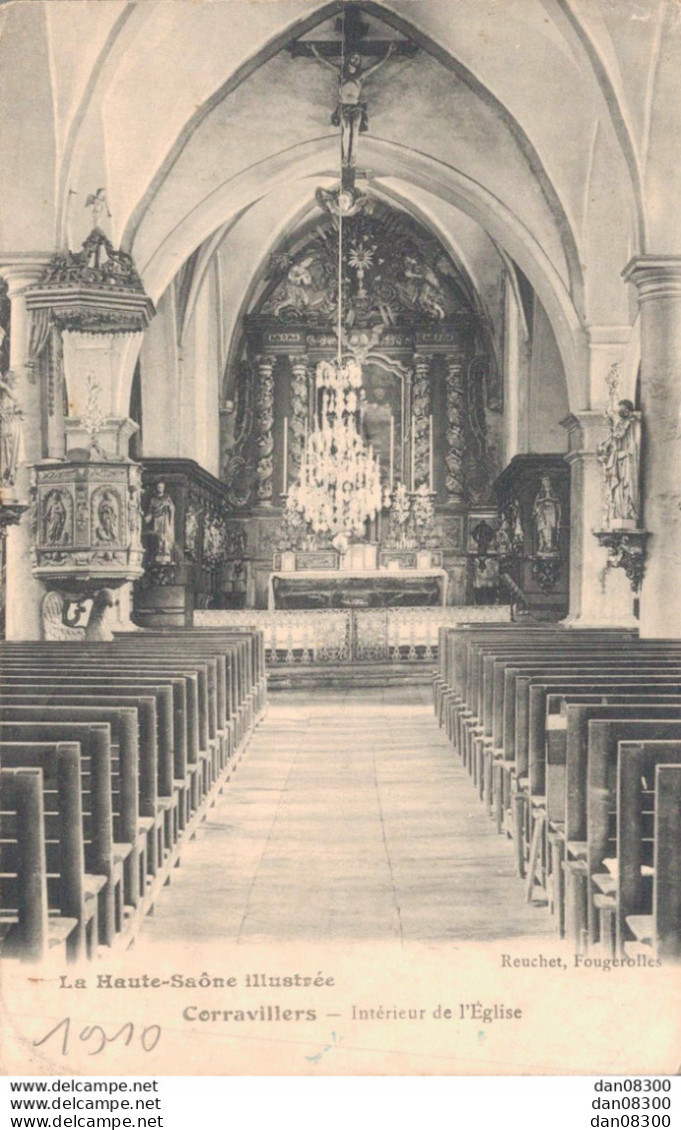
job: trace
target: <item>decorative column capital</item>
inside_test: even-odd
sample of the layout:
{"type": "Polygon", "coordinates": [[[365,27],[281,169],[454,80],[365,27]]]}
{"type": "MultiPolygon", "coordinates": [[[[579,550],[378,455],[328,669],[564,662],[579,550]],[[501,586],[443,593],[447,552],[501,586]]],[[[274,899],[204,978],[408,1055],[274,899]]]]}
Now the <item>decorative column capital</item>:
{"type": "Polygon", "coordinates": [[[289,361],[292,373],[295,375],[298,373],[308,373],[310,364],[308,354],[293,354],[289,356],[289,361]]]}
{"type": "Polygon", "coordinates": [[[571,413],[560,422],[560,426],[567,430],[569,449],[566,459],[569,463],[579,455],[595,454],[598,443],[604,438],[606,426],[603,413],[594,411],[580,411],[582,412],[571,413]]]}
{"type": "Polygon", "coordinates": [[[37,283],[44,273],[53,256],[54,252],[33,252],[31,253],[23,253],[9,254],[0,256],[0,275],[8,285],[8,295],[11,299],[37,283]]]}
{"type": "Polygon", "coordinates": [[[639,304],[656,299],[673,298],[681,298],[681,256],[664,256],[643,255],[633,257],[621,273],[624,281],[633,283],[637,287],[639,304]]]}

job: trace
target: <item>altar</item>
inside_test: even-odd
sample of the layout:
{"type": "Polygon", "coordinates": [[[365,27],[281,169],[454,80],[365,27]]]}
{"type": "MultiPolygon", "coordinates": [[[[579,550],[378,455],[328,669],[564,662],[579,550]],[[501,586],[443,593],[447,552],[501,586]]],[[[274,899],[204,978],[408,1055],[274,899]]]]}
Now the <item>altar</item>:
{"type": "Polygon", "coordinates": [[[341,570],[324,569],[299,571],[274,571],[269,578],[268,610],[351,609],[355,608],[374,609],[393,607],[445,607],[447,594],[447,573],[443,568],[411,569],[385,569],[341,570]]]}

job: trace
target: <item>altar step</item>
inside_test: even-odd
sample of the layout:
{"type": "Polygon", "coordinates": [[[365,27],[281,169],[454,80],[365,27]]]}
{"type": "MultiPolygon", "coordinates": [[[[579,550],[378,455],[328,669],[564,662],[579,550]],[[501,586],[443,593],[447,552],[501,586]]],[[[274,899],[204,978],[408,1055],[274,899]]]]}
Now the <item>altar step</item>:
{"type": "Polygon", "coordinates": [[[268,665],[268,689],[273,692],[280,690],[323,688],[355,688],[409,685],[431,685],[434,668],[432,661],[401,663],[364,662],[353,664],[310,664],[268,665]]]}

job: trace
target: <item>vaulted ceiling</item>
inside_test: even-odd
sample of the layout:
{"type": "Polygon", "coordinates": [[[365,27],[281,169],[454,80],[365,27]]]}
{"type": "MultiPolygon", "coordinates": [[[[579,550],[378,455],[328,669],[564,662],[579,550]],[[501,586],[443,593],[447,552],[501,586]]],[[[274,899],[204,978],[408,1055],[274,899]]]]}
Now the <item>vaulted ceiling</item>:
{"type": "MultiPolygon", "coordinates": [[[[633,252],[681,252],[681,225],[675,223],[681,168],[674,146],[681,110],[674,94],[681,58],[681,16],[674,0],[391,0],[362,5],[373,38],[409,38],[420,48],[413,58],[392,59],[367,86],[371,131],[362,137],[360,161],[374,195],[397,202],[426,222],[465,268],[484,298],[505,256],[519,264],[547,311],[562,354],[573,403],[586,402],[585,330],[588,326],[627,325],[631,301],[619,274],[633,252]]],[[[0,140],[1,243],[5,250],[35,250],[81,242],[89,227],[84,202],[93,188],[106,184],[115,239],[131,250],[151,296],[157,300],[191,254],[219,254],[225,281],[226,335],[273,244],[313,209],[315,188],[337,177],[337,133],[329,121],[335,94],[333,77],[313,59],[292,57],[286,46],[301,36],[333,38],[333,21],[343,4],[285,0],[273,4],[239,0],[164,0],[8,4],[0,12],[0,69],[4,77],[0,140]]]]}

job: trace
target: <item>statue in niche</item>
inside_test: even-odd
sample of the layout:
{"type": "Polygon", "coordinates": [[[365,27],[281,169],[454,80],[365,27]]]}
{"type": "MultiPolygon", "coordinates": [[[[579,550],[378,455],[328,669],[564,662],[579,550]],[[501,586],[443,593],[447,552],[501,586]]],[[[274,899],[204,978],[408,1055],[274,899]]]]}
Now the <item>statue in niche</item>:
{"type": "Polygon", "coordinates": [[[355,51],[339,66],[326,59],[311,45],[312,52],[317,61],[334,72],[338,79],[338,101],[331,118],[332,125],[341,127],[341,141],[342,163],[345,167],[353,167],[356,162],[356,153],[358,134],[367,132],[369,124],[367,104],[362,98],[364,82],[386,62],[395,51],[395,44],[390,44],[383,58],[371,66],[364,69],[361,55],[355,51]]]}
{"type": "Polygon", "coordinates": [[[538,554],[551,555],[558,552],[558,538],[562,516],[560,503],[553,490],[553,485],[549,475],[542,475],[541,480],[541,486],[535,498],[532,511],[536,537],[537,550],[538,554]]]}
{"type": "Polygon", "coordinates": [[[101,544],[116,544],[118,540],[119,508],[117,495],[111,490],[105,489],[102,494],[97,507],[97,522],[95,526],[95,541],[101,544]]]}
{"type": "MultiPolygon", "coordinates": [[[[620,523],[637,524],[640,516],[639,481],[639,441],[640,421],[631,400],[622,399],[615,403],[613,396],[604,415],[610,434],[598,445],[597,455],[603,469],[605,492],[605,527],[610,528],[620,523]]],[[[614,386],[613,381],[609,381],[612,392],[614,386]]]]}
{"type": "Polygon", "coordinates": [[[44,543],[51,546],[61,546],[68,537],[67,525],[68,513],[63,499],[61,490],[53,489],[47,495],[44,506],[44,543]]]}
{"type": "Polygon", "coordinates": [[[18,467],[21,444],[23,414],[15,394],[16,378],[10,371],[4,375],[0,374],[0,478],[2,486],[14,486],[18,467]]]}
{"type": "Polygon", "coordinates": [[[175,542],[175,506],[173,500],[166,492],[166,487],[163,481],[156,482],[155,492],[150,499],[149,508],[144,520],[155,540],[155,549],[152,560],[158,564],[171,564],[175,542]]]}

